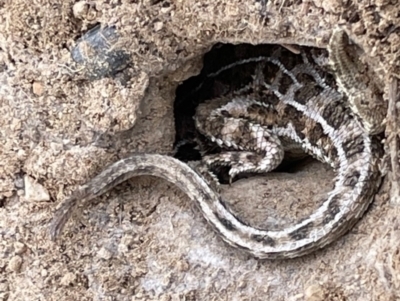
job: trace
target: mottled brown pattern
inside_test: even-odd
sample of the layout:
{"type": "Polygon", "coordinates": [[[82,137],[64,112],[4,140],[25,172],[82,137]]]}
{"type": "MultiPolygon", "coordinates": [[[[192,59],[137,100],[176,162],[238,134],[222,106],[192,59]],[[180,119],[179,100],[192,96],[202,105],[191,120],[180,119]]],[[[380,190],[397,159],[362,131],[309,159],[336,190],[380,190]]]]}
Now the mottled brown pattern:
{"type": "MultiPolygon", "coordinates": [[[[293,84],[293,80],[286,74],[282,74],[282,79],[280,81],[281,84],[279,85],[278,90],[280,93],[285,94],[288,92],[288,88],[293,84]]],[[[272,82],[265,81],[269,84],[272,84],[272,82]]]]}
{"type": "Polygon", "coordinates": [[[305,238],[309,235],[310,231],[314,229],[314,224],[313,222],[309,222],[309,223],[303,226],[292,232],[290,232],[289,236],[294,240],[300,240],[305,238]]]}
{"type": "Polygon", "coordinates": [[[217,213],[214,213],[216,218],[222,223],[220,224],[223,224],[226,228],[227,229],[230,231],[235,231],[236,229],[231,222],[227,219],[221,216],[217,213]]]}
{"type": "Polygon", "coordinates": [[[349,117],[349,112],[347,112],[346,108],[342,106],[338,106],[334,103],[327,103],[323,110],[322,115],[322,116],[326,121],[328,124],[335,128],[336,128],[343,124],[346,118],[347,119],[352,117],[349,117]]]}
{"type": "Polygon", "coordinates": [[[328,209],[323,219],[323,223],[327,224],[328,223],[332,221],[340,211],[340,199],[339,201],[340,196],[336,196],[335,198],[331,199],[329,203],[328,204],[328,209]]]}
{"type": "Polygon", "coordinates": [[[256,241],[268,246],[274,247],[276,243],[275,240],[268,236],[264,235],[253,235],[251,238],[255,241],[256,241]]]}
{"type": "MultiPolygon", "coordinates": [[[[269,62],[268,62],[264,64],[262,71],[264,78],[265,82],[272,84],[273,80],[278,76],[279,68],[278,66],[269,62]],[[274,76],[271,76],[272,75],[274,76]]],[[[291,81],[290,78],[287,78],[288,82],[289,85],[291,81]]],[[[281,79],[284,80],[286,79],[281,79]]]]}
{"type": "Polygon", "coordinates": [[[309,99],[318,95],[323,91],[323,90],[324,89],[317,85],[305,85],[295,93],[294,99],[300,103],[302,104],[306,104],[309,99]]]}
{"type": "Polygon", "coordinates": [[[344,182],[343,183],[345,186],[354,187],[354,186],[358,181],[360,177],[360,172],[356,170],[351,173],[347,174],[344,178],[344,182]]]}
{"type": "Polygon", "coordinates": [[[350,158],[355,155],[362,153],[364,150],[364,145],[362,139],[359,137],[353,137],[355,138],[350,138],[343,142],[343,148],[346,154],[346,158],[350,158]]]}
{"type": "MultiPolygon", "coordinates": [[[[221,147],[222,153],[206,156],[200,166],[217,164],[230,165],[238,173],[249,170],[264,172],[276,167],[282,159],[285,143],[297,143],[305,152],[334,167],[336,173],[335,186],[319,208],[308,217],[282,230],[265,230],[253,228],[239,218],[229,209],[210,183],[196,171],[180,161],[168,156],[152,154],[137,154],[112,164],[101,173],[84,185],[62,204],[51,223],[50,232],[53,239],[59,234],[78,201],[86,201],[98,196],[132,176],[147,175],[157,176],[176,184],[197,204],[204,217],[225,242],[259,258],[291,258],[304,255],[327,245],[348,231],[364,213],[372,200],[380,183],[378,163],[382,148],[371,135],[382,130],[383,120],[375,120],[385,114],[381,111],[371,116],[360,103],[359,96],[377,95],[375,88],[371,91],[348,91],[354,87],[358,87],[353,66],[344,50],[344,32],[335,31],[331,40],[329,52],[341,89],[347,94],[347,98],[338,92],[336,85],[324,65],[324,51],[304,48],[297,55],[277,46],[271,46],[271,55],[250,66],[240,61],[229,68],[246,68],[246,75],[254,64],[255,70],[248,87],[227,96],[217,98],[200,105],[196,114],[196,126],[201,133],[221,147]],[[271,112],[276,112],[277,119],[275,125],[271,112]],[[266,104],[273,107],[265,109],[266,104]],[[354,115],[362,122],[355,120],[354,115]],[[347,109],[348,104],[352,112],[347,109]]],[[[373,99],[364,100],[377,108],[386,108],[373,99]]]]}
{"type": "Polygon", "coordinates": [[[242,118],[248,118],[248,119],[257,123],[261,123],[266,126],[275,125],[277,122],[279,118],[278,113],[275,107],[276,106],[261,106],[258,104],[252,104],[248,107],[247,112],[249,114],[241,114],[237,117],[242,118]]]}
{"type": "Polygon", "coordinates": [[[312,124],[307,127],[307,135],[309,138],[311,144],[317,146],[317,142],[321,140],[321,139],[325,140],[327,139],[327,135],[325,134],[321,125],[321,124],[313,122],[312,124]]]}

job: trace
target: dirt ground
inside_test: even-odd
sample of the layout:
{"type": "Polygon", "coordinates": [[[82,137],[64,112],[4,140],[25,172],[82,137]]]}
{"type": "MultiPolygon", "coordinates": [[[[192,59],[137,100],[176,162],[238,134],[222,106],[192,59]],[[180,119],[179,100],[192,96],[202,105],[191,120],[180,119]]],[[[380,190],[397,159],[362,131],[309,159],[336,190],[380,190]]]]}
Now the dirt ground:
{"type": "MultiPolygon", "coordinates": [[[[135,178],[121,185],[82,209],[67,225],[62,237],[55,242],[49,241],[48,224],[56,207],[71,191],[99,172],[107,165],[136,151],[170,153],[174,139],[173,101],[178,84],[200,71],[204,54],[216,43],[293,44],[325,47],[335,24],[342,24],[356,43],[364,50],[362,60],[377,73],[386,84],[385,99],[390,98],[389,81],[399,75],[400,6],[397,0],[377,0],[369,3],[333,0],[297,1],[194,0],[178,1],[108,1],[0,0],[0,300],[308,300],[400,300],[400,236],[399,207],[389,200],[399,197],[390,192],[390,181],[386,178],[380,193],[365,216],[347,235],[320,251],[299,259],[282,261],[259,261],[230,247],[218,238],[184,194],[171,184],[151,177],[135,178]],[[127,83],[112,77],[89,80],[83,71],[74,65],[70,53],[77,39],[96,24],[116,26],[121,38],[118,46],[129,54],[131,61],[127,83]],[[110,139],[102,144],[105,132],[110,139]]],[[[272,173],[266,176],[242,180],[223,188],[223,195],[241,215],[255,225],[266,226],[283,216],[288,219],[298,219],[315,209],[324,194],[331,186],[332,172],[321,164],[312,161],[295,173],[272,173]]],[[[388,135],[397,138],[397,128],[392,126],[388,135]]]]}

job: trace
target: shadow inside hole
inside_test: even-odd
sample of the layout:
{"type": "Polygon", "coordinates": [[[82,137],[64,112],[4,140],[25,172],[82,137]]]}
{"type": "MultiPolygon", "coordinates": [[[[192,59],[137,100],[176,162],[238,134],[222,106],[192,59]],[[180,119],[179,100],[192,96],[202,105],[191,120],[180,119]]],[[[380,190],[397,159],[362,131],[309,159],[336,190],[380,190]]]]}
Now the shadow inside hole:
{"type": "MultiPolygon", "coordinates": [[[[178,86],[174,103],[174,115],[176,135],[174,146],[176,152],[175,157],[185,162],[201,160],[202,156],[200,149],[203,154],[212,154],[220,152],[220,148],[200,134],[196,129],[194,121],[194,116],[198,105],[208,100],[219,97],[224,96],[239,90],[253,82],[255,66],[260,63],[256,61],[243,64],[237,64],[237,62],[260,57],[270,57],[277,48],[277,45],[267,44],[258,45],[244,44],[235,45],[229,44],[216,44],[209,52],[204,55],[203,63],[203,67],[199,75],[191,77],[178,86]]],[[[310,156],[304,155],[297,158],[286,157],[282,163],[275,171],[280,172],[295,173],[310,161],[310,156]]],[[[230,167],[215,167],[214,171],[222,183],[228,183],[229,179],[228,172],[230,167]]],[[[282,47],[282,58],[287,53],[287,57],[293,57],[293,54],[287,49],[282,47]]],[[[235,180],[245,177],[251,176],[254,174],[240,174],[235,180]]]]}

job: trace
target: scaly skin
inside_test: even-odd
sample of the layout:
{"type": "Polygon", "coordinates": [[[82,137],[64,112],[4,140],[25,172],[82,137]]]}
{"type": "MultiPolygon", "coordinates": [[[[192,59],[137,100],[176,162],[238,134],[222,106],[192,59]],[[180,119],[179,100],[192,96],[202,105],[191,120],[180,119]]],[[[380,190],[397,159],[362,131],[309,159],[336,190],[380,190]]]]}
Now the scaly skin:
{"type": "MultiPolygon", "coordinates": [[[[335,83],[329,80],[314,59],[312,50],[303,48],[300,55],[287,53],[283,57],[278,47],[272,56],[261,59],[256,71],[259,88],[244,89],[241,93],[210,100],[198,107],[195,119],[198,130],[207,137],[221,146],[222,154],[204,157],[205,165],[220,164],[232,165],[232,176],[243,171],[265,172],[278,165],[288,142],[295,142],[307,153],[332,166],[336,172],[335,185],[319,208],[305,219],[287,228],[278,231],[262,230],[251,227],[236,217],[225,204],[221,197],[201,175],[186,164],[168,156],[153,154],[137,154],[112,164],[66,199],[56,212],[49,231],[53,239],[57,237],[79,201],[90,200],[102,194],[113,187],[133,176],[150,175],[160,177],[175,184],[196,203],[206,220],[224,241],[258,258],[292,258],[310,253],[334,241],[351,228],[363,214],[373,199],[381,182],[381,177],[378,166],[382,150],[380,145],[371,135],[381,131],[383,120],[377,120],[386,114],[380,112],[372,116],[363,114],[353,96],[361,93],[343,95],[337,91],[335,83]],[[285,64],[289,56],[292,64],[285,64]]],[[[329,49],[334,68],[338,70],[339,84],[345,92],[349,89],[344,83],[349,78],[354,79],[354,68],[346,69],[342,66],[351,66],[344,51],[342,31],[335,31],[329,49]]]]}

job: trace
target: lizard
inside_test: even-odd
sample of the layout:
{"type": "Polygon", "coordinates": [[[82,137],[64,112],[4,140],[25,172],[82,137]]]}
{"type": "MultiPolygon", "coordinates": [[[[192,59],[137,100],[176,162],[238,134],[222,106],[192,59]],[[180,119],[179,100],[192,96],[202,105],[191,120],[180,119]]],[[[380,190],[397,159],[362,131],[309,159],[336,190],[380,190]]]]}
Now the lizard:
{"type": "Polygon", "coordinates": [[[319,64],[319,57],[302,47],[300,54],[286,54],[283,59],[280,46],[276,46],[276,51],[270,56],[253,59],[258,62],[253,83],[236,93],[207,101],[198,106],[195,117],[196,128],[202,134],[221,147],[222,153],[205,156],[198,170],[170,156],[157,154],[136,154],[112,164],[65,199],[55,213],[50,226],[50,235],[53,240],[59,235],[79,201],[87,201],[101,195],[118,184],[134,176],[149,175],[160,177],[176,185],[197,205],[206,220],[221,238],[229,244],[260,259],[279,259],[299,257],[324,247],[344,234],[361,218],[376,194],[382,178],[379,168],[382,148],[375,136],[384,129],[386,106],[377,87],[371,89],[368,81],[359,79],[360,68],[346,52],[349,42],[348,37],[342,29],[334,29],[328,47],[329,59],[337,82],[331,81],[319,64]],[[289,148],[294,142],[304,151],[332,167],[336,174],[334,187],[320,206],[310,216],[284,229],[275,231],[255,228],[238,218],[219,194],[217,188],[200,170],[215,165],[230,165],[229,177],[248,171],[264,173],[273,169],[282,161],[285,148],[289,148]]]}

